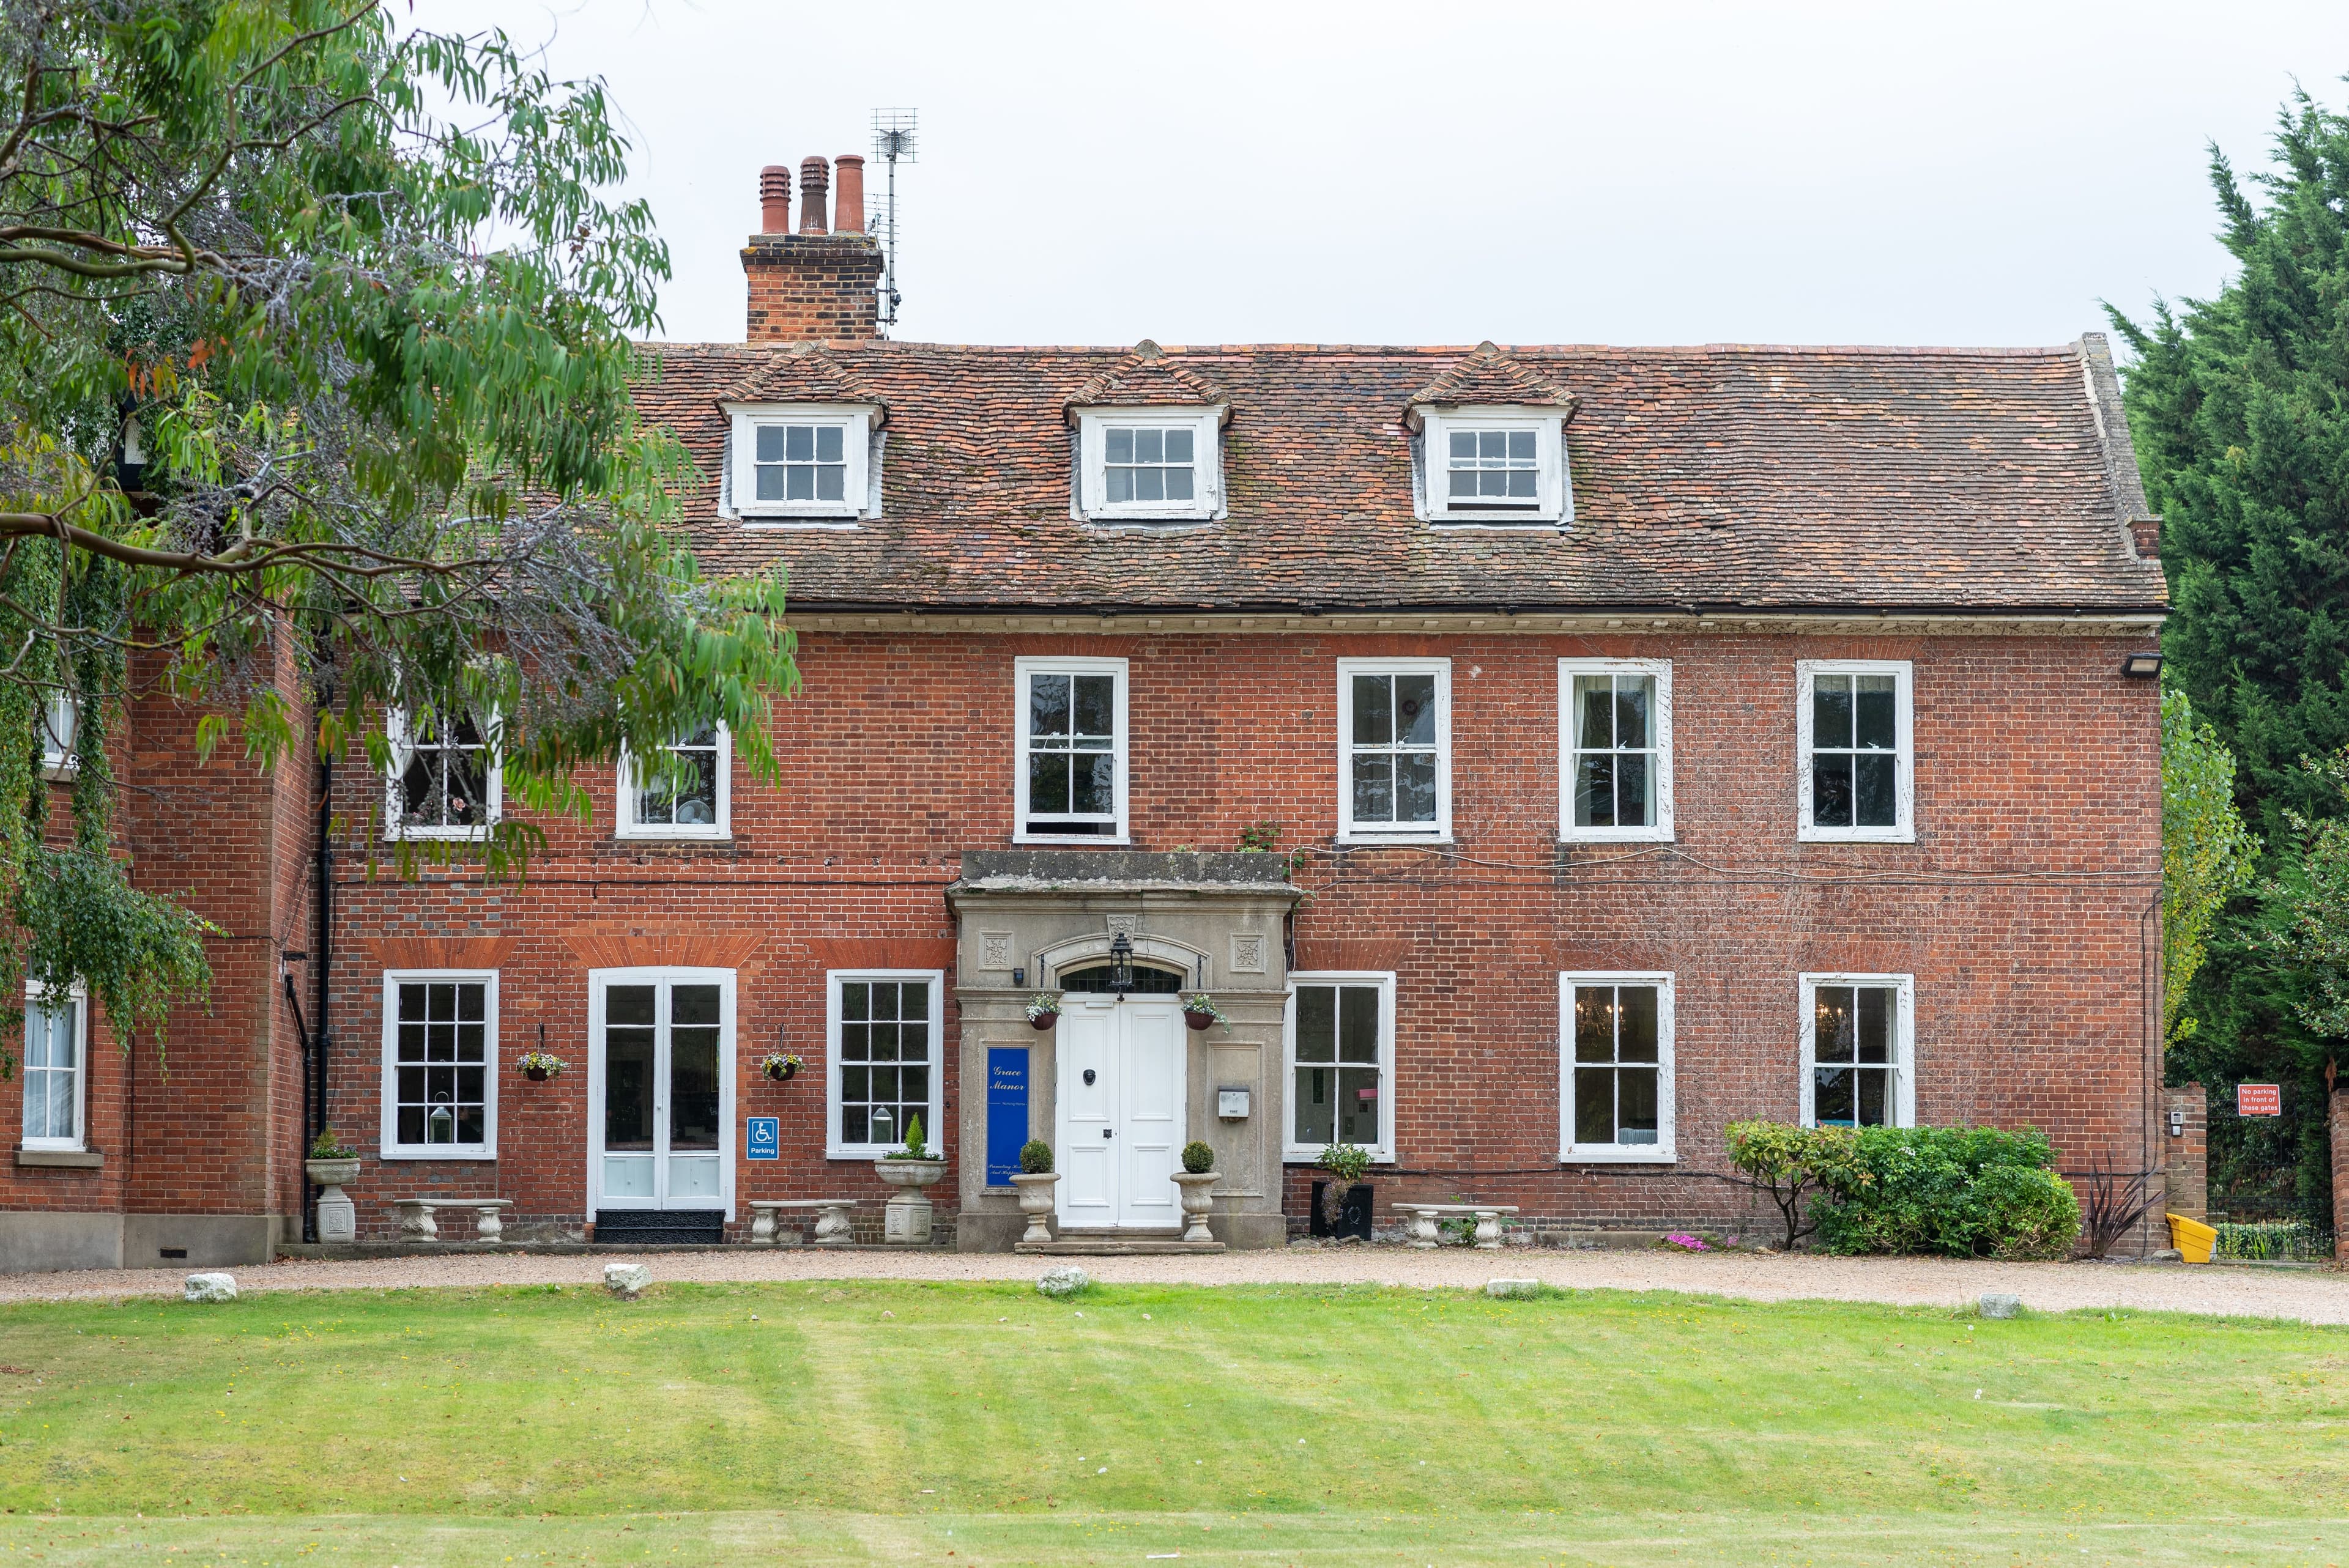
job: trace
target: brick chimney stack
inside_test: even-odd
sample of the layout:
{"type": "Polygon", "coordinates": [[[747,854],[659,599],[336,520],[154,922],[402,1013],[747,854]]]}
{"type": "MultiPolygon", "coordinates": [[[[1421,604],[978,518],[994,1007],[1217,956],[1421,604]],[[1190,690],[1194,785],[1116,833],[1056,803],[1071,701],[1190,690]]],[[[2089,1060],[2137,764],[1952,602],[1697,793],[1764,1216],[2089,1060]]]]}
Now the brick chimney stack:
{"type": "Polygon", "coordinates": [[[800,210],[797,232],[791,225],[791,169],[783,163],[767,166],[760,176],[761,232],[751,236],[740,253],[748,285],[747,341],[752,343],[874,340],[879,336],[878,289],[884,263],[876,238],[864,232],[862,158],[848,154],[841,159],[836,222],[828,222],[829,164],[821,157],[806,157],[800,165],[800,210]]]}
{"type": "Polygon", "coordinates": [[[790,232],[791,172],[787,165],[767,165],[761,172],[760,192],[761,219],[761,234],[781,234],[790,232]]]}

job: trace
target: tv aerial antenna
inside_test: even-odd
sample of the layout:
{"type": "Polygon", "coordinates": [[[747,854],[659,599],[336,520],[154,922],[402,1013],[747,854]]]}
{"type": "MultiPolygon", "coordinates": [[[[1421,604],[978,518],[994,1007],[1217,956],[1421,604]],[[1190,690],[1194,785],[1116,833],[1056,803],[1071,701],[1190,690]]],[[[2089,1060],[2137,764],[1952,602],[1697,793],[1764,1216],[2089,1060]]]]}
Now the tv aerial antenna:
{"type": "Polygon", "coordinates": [[[880,299],[879,323],[885,326],[895,325],[901,297],[896,286],[899,227],[895,178],[899,162],[916,162],[917,110],[911,108],[885,108],[873,110],[873,155],[885,165],[885,192],[877,226],[885,249],[885,270],[880,299]]]}

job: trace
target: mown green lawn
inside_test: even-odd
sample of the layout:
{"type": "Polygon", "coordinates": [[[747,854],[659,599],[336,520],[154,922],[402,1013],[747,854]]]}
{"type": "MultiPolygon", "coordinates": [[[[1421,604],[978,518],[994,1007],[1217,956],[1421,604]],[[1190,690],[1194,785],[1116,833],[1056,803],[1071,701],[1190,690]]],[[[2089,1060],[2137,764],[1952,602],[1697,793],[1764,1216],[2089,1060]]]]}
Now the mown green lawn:
{"type": "Polygon", "coordinates": [[[1021,1286],[879,1284],[658,1287],[634,1305],[583,1289],[270,1294],[212,1308],[167,1302],[21,1305],[0,1313],[0,1561],[274,1563],[2349,1563],[2349,1331],[2240,1320],[2088,1314],[1992,1322],[1937,1311],[1588,1292],[1507,1304],[1458,1293],[1343,1288],[1112,1287],[1055,1304],[1021,1286]]]}

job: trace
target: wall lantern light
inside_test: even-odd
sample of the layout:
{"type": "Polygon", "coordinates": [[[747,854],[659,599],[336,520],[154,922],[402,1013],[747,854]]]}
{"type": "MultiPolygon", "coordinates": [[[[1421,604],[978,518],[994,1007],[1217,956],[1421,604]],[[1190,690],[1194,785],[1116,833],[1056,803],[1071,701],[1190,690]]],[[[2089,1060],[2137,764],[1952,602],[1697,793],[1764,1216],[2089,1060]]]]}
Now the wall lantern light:
{"type": "Polygon", "coordinates": [[[2158,676],[2163,665],[2163,655],[2157,652],[2140,652],[2125,655],[2120,666],[2121,674],[2129,678],[2148,679],[2158,676]]]}
{"type": "Polygon", "coordinates": [[[1112,994],[1123,995],[1131,992],[1133,985],[1133,946],[1126,934],[1121,931],[1115,934],[1111,946],[1112,974],[1109,988],[1112,994]]]}

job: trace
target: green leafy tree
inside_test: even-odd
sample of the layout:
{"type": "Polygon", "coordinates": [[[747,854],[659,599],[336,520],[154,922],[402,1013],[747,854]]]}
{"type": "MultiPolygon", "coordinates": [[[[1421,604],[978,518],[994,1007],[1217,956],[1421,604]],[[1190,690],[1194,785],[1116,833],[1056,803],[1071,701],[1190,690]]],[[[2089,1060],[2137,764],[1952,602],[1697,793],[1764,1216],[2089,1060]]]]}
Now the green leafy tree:
{"type": "MultiPolygon", "coordinates": [[[[13,0],[0,15],[0,1009],[35,980],[84,979],[120,1031],[160,1026],[166,1004],[205,986],[201,923],[130,882],[104,755],[129,686],[149,680],[206,709],[202,744],[230,740],[264,765],[363,740],[376,767],[392,760],[379,713],[397,707],[424,727],[476,726],[501,754],[506,789],[524,809],[585,810],[575,769],[723,721],[751,768],[773,779],[768,703],[796,682],[778,580],[713,583],[699,577],[671,498],[690,468],[671,438],[637,421],[629,387],[659,368],[630,345],[651,327],[668,259],[644,205],[609,198],[627,159],[599,82],[554,82],[501,35],[401,34],[373,0],[13,0]],[[62,694],[81,708],[73,850],[41,847],[40,716],[62,694]]],[[[477,852],[494,874],[523,865],[539,832],[513,816],[477,852]]]]}
{"type": "Polygon", "coordinates": [[[2213,299],[2158,304],[2148,325],[2109,312],[2137,357],[2126,382],[2128,412],[2151,502],[2162,517],[2162,556],[2177,613],[2163,634],[2168,672],[2241,762],[2245,812],[2267,838],[2277,838],[2287,809],[2319,818],[2339,808],[2299,766],[2302,757],[2331,754],[2349,738],[2349,119],[2300,93],[2280,116],[2271,170],[2251,178],[2255,201],[2220,150],[2211,147],[2209,170],[2223,222],[2220,234],[2240,269],[2213,299]]]}
{"type": "Polygon", "coordinates": [[[2245,830],[2235,802],[2235,760],[2209,726],[2198,723],[2185,692],[2166,690],[2162,702],[2164,987],[2163,1021],[2165,1041],[2173,1045],[2192,1036],[2198,1023],[2183,1011],[2189,986],[2203,965],[2210,931],[2230,900],[2251,881],[2258,843],[2245,830]]]}
{"type": "MultiPolygon", "coordinates": [[[[2292,853],[2282,860],[2281,872],[2263,882],[2260,893],[2268,912],[2266,939],[2285,970],[2302,980],[2291,1005],[2297,1023],[2324,1042],[2327,1062],[2333,1061],[2339,1042],[2349,1039],[2349,819],[2312,820],[2289,813],[2292,853]]],[[[2310,761],[2308,770],[2344,800],[2349,802],[2349,750],[2322,761],[2310,761]]]]}

